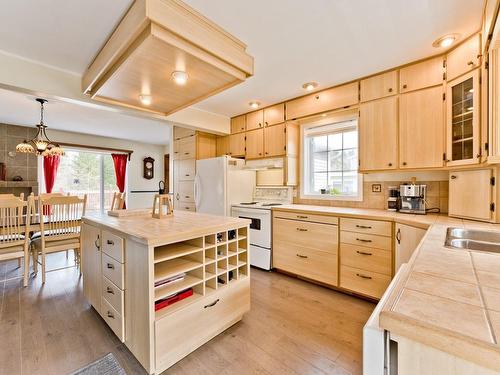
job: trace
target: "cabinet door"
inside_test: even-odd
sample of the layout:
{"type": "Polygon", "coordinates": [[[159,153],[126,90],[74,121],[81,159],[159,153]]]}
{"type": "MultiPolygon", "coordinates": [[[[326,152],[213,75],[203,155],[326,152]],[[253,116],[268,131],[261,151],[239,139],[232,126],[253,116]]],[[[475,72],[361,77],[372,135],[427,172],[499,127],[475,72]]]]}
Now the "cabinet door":
{"type": "Polygon", "coordinates": [[[398,97],[392,97],[360,104],[359,133],[359,147],[360,167],[361,171],[392,169],[397,169],[397,147],[398,125],[398,97]]]}
{"type": "Polygon", "coordinates": [[[231,133],[236,133],[241,132],[246,130],[246,117],[245,115],[241,115],[230,119],[232,120],[231,121],[231,133]]]}
{"type": "Polygon", "coordinates": [[[230,136],[219,136],[221,137],[217,137],[216,144],[216,155],[219,156],[223,156],[229,154],[230,150],[229,149],[229,140],[230,136]]]}
{"type": "Polygon", "coordinates": [[[196,133],[196,131],[191,129],[175,126],[173,132],[174,136],[174,140],[180,140],[180,139],[194,136],[196,133]]]}
{"type": "Polygon", "coordinates": [[[398,71],[393,71],[371,77],[360,81],[360,97],[362,102],[368,101],[393,95],[398,93],[398,71]]]}
{"type": "Polygon", "coordinates": [[[100,310],[101,302],[101,253],[100,249],[101,245],[100,229],[84,223],[82,226],[82,243],[83,247],[82,252],[82,262],[83,284],[84,295],[88,302],[98,311],[100,310]]]}
{"type": "Polygon", "coordinates": [[[263,110],[260,110],[246,114],[246,130],[250,130],[257,129],[263,127],[264,121],[263,114],[263,110]]]}
{"type": "Polygon", "coordinates": [[[480,66],[480,36],[477,34],[467,40],[449,53],[446,58],[446,75],[448,81],[452,80],[480,66]]]}
{"type": "Polygon", "coordinates": [[[246,147],[245,158],[248,159],[262,158],[264,155],[264,139],[263,141],[264,133],[264,129],[259,129],[251,131],[246,133],[246,147]]]}
{"type": "Polygon", "coordinates": [[[456,171],[450,172],[449,183],[449,215],[454,216],[479,220],[490,221],[492,218],[493,211],[490,210],[493,196],[493,187],[491,184],[491,177],[493,177],[493,173],[492,169],[482,169],[478,170],[456,171]]]}
{"type": "Polygon", "coordinates": [[[395,229],[395,248],[396,252],[395,257],[395,272],[396,274],[402,264],[407,263],[423,237],[426,233],[426,229],[419,228],[397,223],[395,229]]]}
{"type": "Polygon", "coordinates": [[[229,155],[234,156],[245,156],[245,134],[247,133],[240,133],[236,134],[233,134],[229,136],[229,155]]]}
{"type": "Polygon", "coordinates": [[[400,92],[402,93],[442,84],[444,77],[444,62],[443,57],[436,57],[422,62],[410,65],[401,69],[400,70],[400,92]]]}
{"type": "Polygon", "coordinates": [[[216,157],[216,136],[212,134],[204,133],[199,132],[196,137],[196,159],[199,160],[210,158],[216,157]]]}
{"type": "Polygon", "coordinates": [[[284,122],[285,115],[284,110],[284,103],[281,103],[264,109],[264,124],[265,126],[269,126],[277,124],[284,122]]]}
{"type": "Polygon", "coordinates": [[[400,168],[424,168],[443,167],[444,143],[444,112],[443,89],[442,85],[435,87],[404,94],[400,96],[400,120],[399,124],[400,160],[400,168]]]}
{"type": "MultiPolygon", "coordinates": [[[[282,124],[271,126],[264,128],[264,153],[266,157],[279,156],[286,154],[286,140],[285,125],[283,122],[282,124]]],[[[247,140],[248,143],[248,137],[247,140]]]]}
{"type": "Polygon", "coordinates": [[[479,102],[479,70],[477,69],[447,84],[447,165],[460,165],[480,163],[480,155],[479,102]]]}

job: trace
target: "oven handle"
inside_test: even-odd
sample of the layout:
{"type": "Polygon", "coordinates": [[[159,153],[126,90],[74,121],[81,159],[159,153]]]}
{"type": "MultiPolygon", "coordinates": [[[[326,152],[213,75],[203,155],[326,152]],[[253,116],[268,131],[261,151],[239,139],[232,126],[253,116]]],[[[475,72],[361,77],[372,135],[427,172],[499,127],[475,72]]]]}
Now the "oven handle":
{"type": "Polygon", "coordinates": [[[232,207],[233,215],[237,216],[241,213],[249,215],[249,214],[256,217],[264,217],[270,214],[270,210],[256,209],[248,209],[237,207],[232,207]]]}

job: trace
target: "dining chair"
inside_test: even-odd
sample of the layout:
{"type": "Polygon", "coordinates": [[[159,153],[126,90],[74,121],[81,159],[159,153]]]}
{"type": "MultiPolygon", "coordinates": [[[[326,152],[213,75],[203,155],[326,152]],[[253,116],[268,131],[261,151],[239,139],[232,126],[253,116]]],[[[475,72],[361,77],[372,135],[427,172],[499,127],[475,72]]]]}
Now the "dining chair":
{"type": "MultiPolygon", "coordinates": [[[[0,199],[6,199],[13,198],[17,198],[14,194],[8,193],[3,193],[5,194],[0,194],[0,199]]],[[[19,198],[20,200],[24,200],[24,193],[20,193],[19,198]]]]}
{"type": "Polygon", "coordinates": [[[26,201],[16,197],[4,198],[0,199],[0,260],[18,259],[18,263],[24,257],[23,285],[26,287],[28,283],[29,265],[30,261],[29,254],[29,236],[33,198],[31,197],[26,201]]]}
{"type": "MultiPolygon", "coordinates": [[[[38,212],[40,224],[40,232],[31,239],[31,246],[35,269],[35,276],[38,271],[38,264],[40,264],[42,269],[42,283],[46,282],[46,258],[47,254],[65,251],[73,249],[75,254],[75,263],[79,267],[81,272],[81,221],[82,217],[85,213],[87,198],[86,194],[82,199],[76,196],[62,196],[39,197],[38,212]],[[41,262],[38,260],[41,255],[41,262]]],[[[49,271],[54,271],[70,267],[60,267],[49,271]]]]}
{"type": "Polygon", "coordinates": [[[124,209],[125,205],[125,194],[127,193],[115,192],[113,195],[112,203],[111,206],[111,210],[119,210],[124,209]]]}

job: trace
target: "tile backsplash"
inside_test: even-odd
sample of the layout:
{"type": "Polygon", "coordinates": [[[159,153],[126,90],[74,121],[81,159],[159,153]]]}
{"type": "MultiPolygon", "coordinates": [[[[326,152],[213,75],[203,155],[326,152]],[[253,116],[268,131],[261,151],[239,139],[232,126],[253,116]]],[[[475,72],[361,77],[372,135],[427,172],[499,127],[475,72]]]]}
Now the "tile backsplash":
{"type": "Polygon", "coordinates": [[[16,176],[20,176],[25,181],[37,181],[37,156],[33,154],[29,154],[15,153],[16,145],[24,140],[33,138],[36,133],[36,129],[33,127],[27,127],[4,124],[0,124],[0,163],[4,163],[6,167],[6,180],[11,181],[16,176]]]}
{"type": "MultiPolygon", "coordinates": [[[[298,196],[294,198],[294,204],[300,204],[323,205],[329,206],[362,208],[385,209],[387,205],[388,191],[389,187],[397,186],[409,181],[363,181],[363,201],[351,201],[329,200],[302,199],[298,196]],[[381,185],[381,192],[374,192],[371,185],[381,185]]],[[[416,183],[427,185],[427,208],[439,208],[442,213],[448,213],[448,194],[449,188],[447,180],[437,181],[419,181],[416,183]]]]}

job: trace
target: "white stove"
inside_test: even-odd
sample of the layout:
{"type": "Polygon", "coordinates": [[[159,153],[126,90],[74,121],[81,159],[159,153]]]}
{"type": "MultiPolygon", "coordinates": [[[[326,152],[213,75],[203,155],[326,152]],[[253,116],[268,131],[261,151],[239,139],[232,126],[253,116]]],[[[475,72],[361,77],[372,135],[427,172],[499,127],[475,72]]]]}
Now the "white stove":
{"type": "Polygon", "coordinates": [[[290,187],[256,187],[253,196],[253,200],[249,202],[243,202],[232,205],[232,216],[249,219],[252,221],[250,225],[250,264],[257,267],[268,270],[272,269],[272,253],[271,230],[271,208],[286,204],[291,204],[293,199],[293,189],[290,187]]]}

